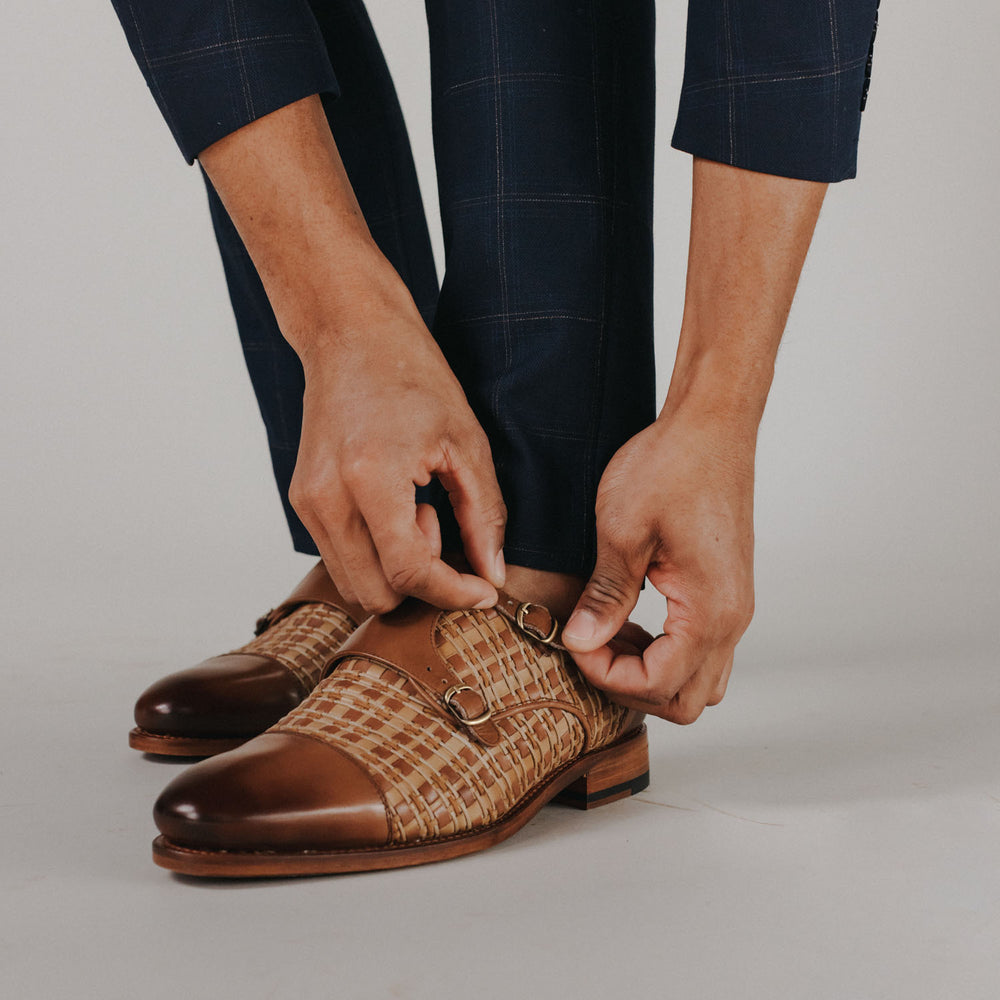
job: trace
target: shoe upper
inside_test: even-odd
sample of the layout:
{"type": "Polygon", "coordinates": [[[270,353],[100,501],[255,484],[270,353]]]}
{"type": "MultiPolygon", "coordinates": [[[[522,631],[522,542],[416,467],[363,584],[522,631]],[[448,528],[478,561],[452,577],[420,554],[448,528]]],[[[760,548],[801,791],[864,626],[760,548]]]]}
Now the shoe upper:
{"type": "Polygon", "coordinates": [[[178,740],[189,739],[250,738],[261,733],[301,702],[317,683],[339,647],[355,629],[363,613],[343,600],[320,561],[296,587],[290,596],[258,621],[256,637],[237,650],[207,659],[194,667],[172,673],[154,683],[138,698],[134,712],[136,726],[144,733],[178,740]]]}
{"type": "Polygon", "coordinates": [[[567,652],[552,641],[555,634],[504,608],[443,612],[411,599],[391,614],[368,620],[336,654],[329,674],[302,703],[260,737],[237,749],[194,767],[170,784],[156,805],[159,830],[176,843],[208,849],[218,845],[255,850],[304,849],[337,849],[362,843],[368,846],[408,845],[490,827],[526,799],[539,784],[586,753],[609,745],[638,727],[642,717],[614,703],[582,677],[567,652]]]}

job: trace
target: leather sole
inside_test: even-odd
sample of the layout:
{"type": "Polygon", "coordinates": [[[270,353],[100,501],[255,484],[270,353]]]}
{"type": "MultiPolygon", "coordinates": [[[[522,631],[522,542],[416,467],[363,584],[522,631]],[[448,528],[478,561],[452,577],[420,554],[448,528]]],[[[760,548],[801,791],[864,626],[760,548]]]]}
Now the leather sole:
{"type": "Polygon", "coordinates": [[[585,755],[550,776],[500,821],[486,828],[418,844],[331,851],[314,850],[291,853],[259,851],[209,851],[182,847],[161,835],[153,841],[153,860],[158,866],[191,876],[243,878],[299,876],[354,872],[404,867],[445,860],[477,852],[499,843],[516,833],[549,802],[564,802],[578,808],[591,809],[623,799],[641,791],[649,785],[648,740],[645,726],[612,745],[585,755]]]}
{"type": "Polygon", "coordinates": [[[163,756],[192,757],[210,757],[234,749],[244,744],[253,737],[209,738],[179,737],[154,733],[135,727],[129,732],[128,741],[130,747],[145,753],[163,756]]]}

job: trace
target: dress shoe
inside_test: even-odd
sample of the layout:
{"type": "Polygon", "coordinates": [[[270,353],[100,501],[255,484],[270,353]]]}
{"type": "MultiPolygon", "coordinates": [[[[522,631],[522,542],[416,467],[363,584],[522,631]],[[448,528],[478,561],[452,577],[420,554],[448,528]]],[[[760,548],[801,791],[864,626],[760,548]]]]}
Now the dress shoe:
{"type": "Polygon", "coordinates": [[[342,599],[320,561],[285,601],[258,620],[255,639],[235,651],[207,659],[195,667],[170,674],[153,684],[140,696],[135,707],[135,727],[129,734],[129,746],[146,753],[174,756],[210,756],[234,748],[266,730],[294,708],[311,692],[340,646],[352,634],[365,613],[342,599]]]}
{"type": "Polygon", "coordinates": [[[559,641],[559,627],[547,609],[502,595],[496,608],[444,612],[412,599],[387,615],[367,620],[335,654],[327,675],[303,703],[265,733],[236,750],[193,766],[168,785],[153,810],[161,834],[154,843],[154,860],[163,867],[191,875],[242,877],[300,875],[391,868],[447,859],[484,849],[511,836],[547,803],[557,798],[587,809],[627,797],[648,785],[648,748],[641,714],[614,704],[584,679],[559,641]]]}

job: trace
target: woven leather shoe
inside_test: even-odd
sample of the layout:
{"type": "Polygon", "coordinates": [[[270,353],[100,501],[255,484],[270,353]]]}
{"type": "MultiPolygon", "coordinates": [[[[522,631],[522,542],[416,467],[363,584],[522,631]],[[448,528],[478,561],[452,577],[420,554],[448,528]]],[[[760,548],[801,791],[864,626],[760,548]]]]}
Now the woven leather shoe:
{"type": "Polygon", "coordinates": [[[558,625],[543,606],[520,603],[503,594],[496,609],[443,612],[411,599],[390,614],[367,621],[336,654],[328,675],[301,705],[264,734],[236,750],[193,766],[167,786],[153,810],[161,835],[154,843],[154,859],[161,866],[191,875],[239,877],[301,875],[399,867],[454,857],[490,847],[520,829],[544,804],[559,797],[586,809],[627,797],[648,785],[648,749],[641,715],[614,704],[584,679],[560,644],[558,625]]]}
{"type": "Polygon", "coordinates": [[[315,686],[338,648],[350,635],[364,615],[362,610],[343,601],[321,562],[316,565],[284,602],[257,621],[256,638],[236,651],[211,658],[194,667],[168,675],[152,685],[140,696],[135,707],[135,727],[129,734],[129,746],[146,753],[176,756],[208,756],[235,748],[264,731],[301,702],[315,686]]]}

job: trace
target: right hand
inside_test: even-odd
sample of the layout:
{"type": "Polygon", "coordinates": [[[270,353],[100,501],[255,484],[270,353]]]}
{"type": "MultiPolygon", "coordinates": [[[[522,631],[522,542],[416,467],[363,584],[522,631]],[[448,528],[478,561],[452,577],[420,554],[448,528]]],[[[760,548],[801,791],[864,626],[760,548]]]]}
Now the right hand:
{"type": "Polygon", "coordinates": [[[489,443],[460,386],[404,288],[385,295],[367,296],[354,322],[339,319],[336,337],[312,339],[300,352],[306,379],[302,430],[297,461],[289,493],[291,503],[314,540],[330,574],[343,596],[372,613],[386,613],[411,594],[441,608],[492,607],[505,578],[502,550],[506,511],[496,478],[489,443]],[[440,559],[440,530],[432,507],[415,502],[415,485],[427,485],[435,475],[447,490],[458,521],[467,560],[476,575],[460,573],[440,559]]]}

